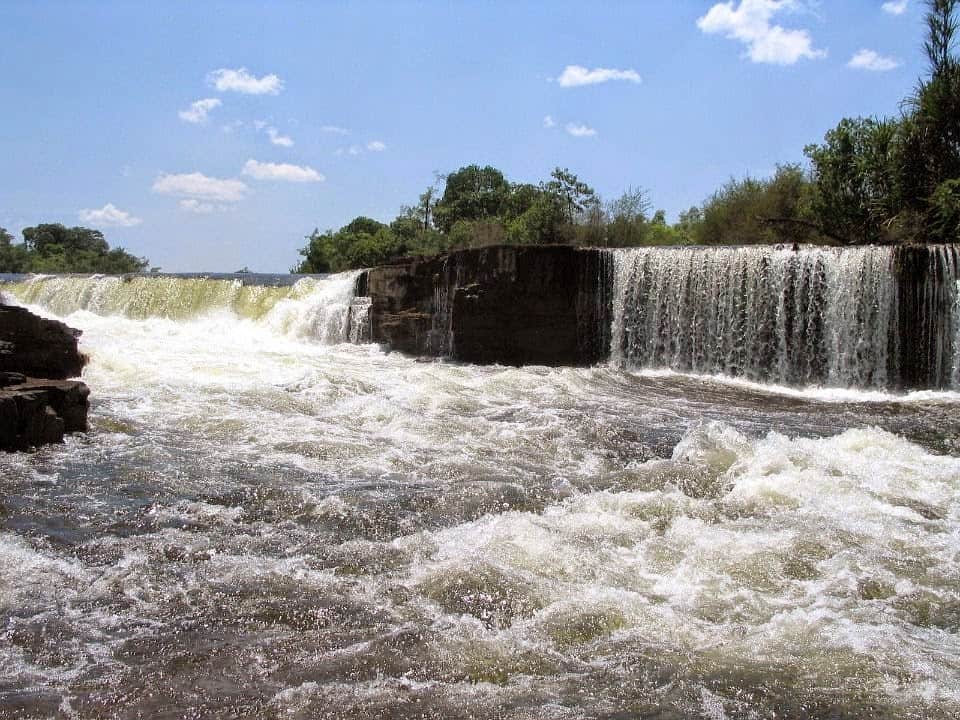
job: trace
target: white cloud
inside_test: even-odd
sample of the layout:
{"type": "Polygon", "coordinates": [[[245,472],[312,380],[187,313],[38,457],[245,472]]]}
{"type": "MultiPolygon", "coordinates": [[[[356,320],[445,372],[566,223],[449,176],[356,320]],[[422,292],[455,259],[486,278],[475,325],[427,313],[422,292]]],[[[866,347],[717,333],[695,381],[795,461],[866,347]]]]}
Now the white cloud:
{"type": "Polygon", "coordinates": [[[332,134],[345,135],[349,134],[349,130],[344,128],[332,125],[325,125],[320,128],[321,132],[332,134]]]}
{"type": "Polygon", "coordinates": [[[248,186],[240,180],[210,177],[198,172],[184,174],[161,174],[154,183],[152,189],[155,193],[205,201],[224,202],[231,203],[240,201],[248,190],[248,186]]]}
{"type": "Polygon", "coordinates": [[[385,143],[378,140],[367,142],[366,149],[372,152],[380,152],[385,151],[387,147],[385,143]]]}
{"type": "Polygon", "coordinates": [[[207,122],[209,112],[222,104],[220,100],[216,98],[206,98],[192,102],[188,109],[179,111],[178,115],[184,121],[189,123],[198,124],[207,122]]]}
{"type": "Polygon", "coordinates": [[[259,180],[271,180],[293,182],[323,182],[326,178],[311,167],[282,163],[259,162],[250,158],[245,164],[242,170],[243,174],[259,180]]]}
{"type": "Polygon", "coordinates": [[[908,0],[894,0],[892,1],[884,2],[881,7],[884,12],[893,15],[902,15],[907,10],[908,0]]]}
{"type": "Polygon", "coordinates": [[[79,216],[81,221],[100,226],[131,227],[140,224],[142,220],[125,211],[120,210],[111,203],[106,203],[103,208],[97,209],[83,209],[79,211],[79,216]]]}
{"type": "Polygon", "coordinates": [[[575,87],[608,82],[618,80],[641,83],[641,76],[633,69],[624,70],[604,68],[589,69],[578,65],[567,65],[557,80],[561,87],[575,87]]]}
{"type": "Polygon", "coordinates": [[[557,123],[551,115],[545,115],[542,122],[544,128],[550,129],[556,127],[557,123]]]}
{"type": "Polygon", "coordinates": [[[568,123],[565,127],[567,133],[575,137],[591,137],[597,135],[597,131],[595,129],[583,124],[568,123]]]}
{"type": "Polygon", "coordinates": [[[179,200],[179,207],[186,211],[198,214],[209,214],[222,207],[215,206],[214,204],[191,198],[179,200]]]}
{"type": "Polygon", "coordinates": [[[697,20],[698,29],[707,34],[723,33],[726,38],[741,41],[747,48],[747,55],[752,62],[785,65],[791,65],[804,58],[815,59],[826,57],[825,51],[814,48],[812,39],[806,30],[788,30],[778,25],[771,25],[772,16],[783,10],[792,10],[798,7],[797,0],[740,0],[739,6],[734,7],[734,0],[714,4],[706,14],[697,20]]]}
{"type": "Polygon", "coordinates": [[[867,49],[861,49],[853,56],[847,64],[848,68],[880,72],[892,70],[900,66],[900,62],[892,58],[879,55],[877,52],[867,49]]]}
{"type": "Polygon", "coordinates": [[[339,156],[347,155],[356,156],[362,154],[364,150],[363,146],[356,144],[346,147],[342,147],[337,149],[334,153],[334,155],[339,156]]]}
{"type": "Polygon", "coordinates": [[[221,92],[233,91],[245,94],[260,95],[266,94],[275,95],[279,93],[283,87],[283,82],[276,74],[269,74],[259,78],[251,74],[244,66],[238,69],[228,69],[224,68],[213,71],[208,76],[208,82],[221,92]]]}
{"type": "Polygon", "coordinates": [[[291,147],[294,145],[294,141],[289,136],[281,135],[277,129],[273,127],[268,127],[266,130],[272,144],[285,147],[291,147]]]}

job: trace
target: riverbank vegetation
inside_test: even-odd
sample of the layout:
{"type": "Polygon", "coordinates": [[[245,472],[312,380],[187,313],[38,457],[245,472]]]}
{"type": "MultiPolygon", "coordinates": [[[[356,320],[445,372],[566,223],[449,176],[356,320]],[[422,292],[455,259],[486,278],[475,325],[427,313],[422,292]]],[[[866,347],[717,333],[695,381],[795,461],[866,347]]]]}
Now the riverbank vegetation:
{"type": "Polygon", "coordinates": [[[960,242],[960,60],[955,53],[958,31],[957,11],[960,0],[927,0],[925,49],[929,67],[895,118],[844,118],[818,142],[803,149],[808,163],[779,165],[772,177],[732,179],[703,202],[681,213],[675,223],[668,223],[662,210],[654,211],[647,191],[633,187],[608,202],[568,168],[556,168],[547,179],[535,184],[510,182],[496,167],[471,165],[459,169],[423,191],[416,204],[404,208],[390,224],[360,216],[338,230],[314,231],[300,252],[303,258],[294,272],[330,272],[385,263],[402,256],[438,254],[447,250],[496,244],[560,243],[606,247],[626,247],[671,244],[715,244],[806,243],[839,245],[960,242]]]}
{"type": "Polygon", "coordinates": [[[14,244],[14,237],[5,229],[0,226],[0,273],[87,273],[120,274],[145,271],[149,263],[145,258],[137,258],[121,248],[110,248],[101,231],[82,227],[68,228],[61,224],[42,224],[22,230],[23,243],[14,244]]]}

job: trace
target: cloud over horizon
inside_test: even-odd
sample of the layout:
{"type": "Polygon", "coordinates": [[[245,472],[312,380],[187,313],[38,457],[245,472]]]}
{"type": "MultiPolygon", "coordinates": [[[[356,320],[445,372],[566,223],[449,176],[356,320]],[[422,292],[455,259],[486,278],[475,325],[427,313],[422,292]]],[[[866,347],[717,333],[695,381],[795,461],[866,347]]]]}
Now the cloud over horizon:
{"type": "Polygon", "coordinates": [[[266,180],[292,182],[323,182],[326,178],[311,167],[284,163],[260,162],[256,160],[250,159],[244,164],[242,174],[252,177],[258,180],[266,180]]]}
{"type": "Polygon", "coordinates": [[[81,221],[99,226],[126,227],[132,227],[141,224],[142,220],[133,216],[129,213],[118,208],[111,203],[106,203],[103,208],[97,209],[81,209],[78,214],[81,221]]]}
{"type": "Polygon", "coordinates": [[[734,0],[714,4],[707,13],[697,20],[697,26],[704,34],[721,34],[728,39],[737,40],[747,47],[746,55],[754,63],[793,65],[801,59],[818,59],[826,57],[826,51],[814,48],[812,38],[806,29],[788,30],[779,25],[771,25],[771,21],[778,12],[794,10],[799,6],[796,0],[741,0],[738,6],[734,7],[734,0]]]}
{"type": "Polygon", "coordinates": [[[253,95],[277,95],[283,88],[283,82],[276,74],[269,74],[258,79],[244,67],[236,69],[223,68],[210,72],[206,80],[220,92],[226,92],[230,91],[253,95]]]}

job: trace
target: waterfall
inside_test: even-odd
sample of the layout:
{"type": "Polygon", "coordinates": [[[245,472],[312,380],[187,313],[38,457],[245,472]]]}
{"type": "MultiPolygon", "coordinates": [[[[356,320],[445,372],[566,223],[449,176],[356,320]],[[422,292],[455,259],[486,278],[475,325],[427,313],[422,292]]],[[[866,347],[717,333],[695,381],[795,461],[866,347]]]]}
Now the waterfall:
{"type": "Polygon", "coordinates": [[[355,286],[360,272],[348,272],[324,277],[278,278],[287,284],[278,284],[272,275],[259,284],[256,277],[138,276],[34,276],[4,286],[6,292],[18,301],[63,316],[82,310],[104,316],[119,316],[140,320],[155,318],[184,322],[224,314],[265,326],[279,334],[307,339],[326,344],[365,341],[369,334],[369,300],[355,298],[355,286]]]}
{"type": "Polygon", "coordinates": [[[958,250],[952,246],[913,248],[872,247],[791,249],[782,247],[758,246],[711,248],[649,248],[613,251],[614,275],[611,361],[632,368],[670,368],[681,371],[726,375],[764,382],[886,388],[910,386],[957,387],[958,320],[958,250]]]}

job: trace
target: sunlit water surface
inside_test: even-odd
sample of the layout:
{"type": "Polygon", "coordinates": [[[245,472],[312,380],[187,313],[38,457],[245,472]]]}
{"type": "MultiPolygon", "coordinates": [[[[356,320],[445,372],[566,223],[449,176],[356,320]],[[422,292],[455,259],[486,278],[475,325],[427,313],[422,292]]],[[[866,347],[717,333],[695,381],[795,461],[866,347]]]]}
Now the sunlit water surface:
{"type": "Polygon", "coordinates": [[[956,718],[960,713],[960,404],[955,393],[923,393],[906,397],[832,390],[792,390],[666,373],[635,374],[612,368],[568,369],[484,367],[417,361],[370,346],[316,343],[295,310],[244,319],[229,311],[180,319],[137,319],[73,310],[62,319],[84,331],[82,345],[92,358],[83,378],[92,388],[91,432],[32,455],[0,455],[0,717],[479,718],[956,718]]]}

